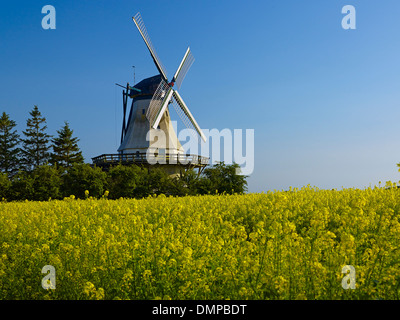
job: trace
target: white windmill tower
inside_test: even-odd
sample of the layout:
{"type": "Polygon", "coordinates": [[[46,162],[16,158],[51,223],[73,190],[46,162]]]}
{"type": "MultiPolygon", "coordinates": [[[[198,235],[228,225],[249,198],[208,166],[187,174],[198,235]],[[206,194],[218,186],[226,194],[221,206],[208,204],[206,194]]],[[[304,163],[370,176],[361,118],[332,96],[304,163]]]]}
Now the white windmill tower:
{"type": "Polygon", "coordinates": [[[209,159],[195,155],[187,155],[180,144],[170,118],[169,105],[172,104],[185,125],[196,132],[205,143],[206,138],[181,96],[175,88],[179,89],[189,69],[194,62],[194,58],[189,47],[187,50],[178,68],[171,81],[168,80],[166,71],[156,53],[140,14],[138,12],[133,19],[148,49],[159,72],[159,75],[144,79],[131,88],[128,83],[123,92],[123,118],[121,138],[121,143],[118,149],[119,155],[102,155],[92,159],[96,165],[109,164],[117,161],[122,162],[134,162],[142,164],[149,164],[148,154],[154,154],[160,159],[165,161],[161,165],[171,174],[181,173],[182,167],[193,167],[203,169],[208,163],[209,159]],[[126,122],[126,115],[128,98],[132,99],[129,115],[126,122]],[[160,136],[160,129],[163,132],[165,139],[154,138],[160,136]]]}

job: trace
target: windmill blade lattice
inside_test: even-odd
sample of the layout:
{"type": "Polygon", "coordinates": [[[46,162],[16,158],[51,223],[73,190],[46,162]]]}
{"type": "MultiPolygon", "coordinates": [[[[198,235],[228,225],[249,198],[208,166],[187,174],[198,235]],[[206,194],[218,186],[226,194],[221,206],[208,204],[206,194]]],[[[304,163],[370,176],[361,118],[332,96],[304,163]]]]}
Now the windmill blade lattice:
{"type": "Polygon", "coordinates": [[[191,129],[197,132],[204,142],[206,142],[206,138],[204,134],[191,113],[187,107],[185,103],[179,94],[175,89],[173,92],[174,103],[175,101],[177,105],[173,104],[175,109],[183,122],[187,128],[191,129]]]}
{"type": "Polygon", "coordinates": [[[168,105],[169,101],[171,98],[173,89],[168,85],[166,81],[162,80],[161,81],[156,90],[153,96],[149,106],[146,113],[146,116],[150,123],[151,127],[156,128],[160,120],[157,121],[157,118],[161,118],[163,109],[165,109],[164,105],[168,105]]]}
{"type": "Polygon", "coordinates": [[[166,81],[167,78],[167,74],[164,67],[161,62],[157,54],[149,36],[146,28],[141,16],[139,12],[132,18],[140,32],[146,44],[155,63],[157,68],[162,76],[163,76],[166,81]]]}
{"type": "Polygon", "coordinates": [[[132,18],[139,30],[162,77],[161,81],[153,95],[146,113],[146,116],[149,121],[152,128],[157,128],[160,121],[171,100],[175,101],[174,106],[179,116],[187,127],[195,130],[205,143],[206,138],[202,131],[183,100],[177,91],[173,89],[175,83],[179,89],[183,80],[194,61],[194,58],[189,48],[187,49],[185,54],[171,82],[168,81],[165,70],[158,57],[152,44],[146,28],[139,12],[132,18]]]}
{"type": "Polygon", "coordinates": [[[182,82],[186,75],[189,69],[195,60],[190,50],[190,48],[188,48],[181,63],[176,72],[174,76],[174,80],[173,80],[177,86],[178,90],[181,86],[182,82]]]}
{"type": "Polygon", "coordinates": [[[190,129],[190,133],[191,133],[193,137],[197,138],[197,135],[196,130],[191,122],[188,118],[187,116],[176,101],[174,98],[173,101],[172,105],[174,108],[179,117],[182,121],[186,128],[190,129]]]}

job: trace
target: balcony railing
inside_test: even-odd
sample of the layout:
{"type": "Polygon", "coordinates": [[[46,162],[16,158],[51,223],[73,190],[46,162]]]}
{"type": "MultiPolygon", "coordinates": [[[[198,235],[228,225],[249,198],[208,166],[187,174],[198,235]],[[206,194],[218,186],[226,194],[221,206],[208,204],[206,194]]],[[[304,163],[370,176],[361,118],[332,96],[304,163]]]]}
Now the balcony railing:
{"type": "Polygon", "coordinates": [[[103,154],[93,158],[92,159],[93,164],[98,165],[96,166],[115,164],[121,163],[126,164],[128,163],[143,164],[147,165],[152,164],[173,164],[188,165],[205,166],[209,164],[209,158],[197,155],[189,154],[169,154],[147,155],[147,153],[126,153],[122,154],[103,154]]]}

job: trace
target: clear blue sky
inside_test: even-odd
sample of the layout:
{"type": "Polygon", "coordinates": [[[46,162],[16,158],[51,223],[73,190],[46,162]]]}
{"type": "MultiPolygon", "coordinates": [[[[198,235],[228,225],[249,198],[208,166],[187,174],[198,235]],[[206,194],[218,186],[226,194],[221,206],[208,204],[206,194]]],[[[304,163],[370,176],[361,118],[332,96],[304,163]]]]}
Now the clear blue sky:
{"type": "Polygon", "coordinates": [[[47,119],[49,133],[54,135],[67,119],[79,140],[86,160],[103,153],[115,153],[118,146],[122,116],[121,91],[113,83],[134,82],[132,65],[136,65],[136,81],[155,75],[157,71],[131,18],[136,12],[140,11],[158,53],[169,74],[173,74],[189,44],[196,59],[179,91],[202,128],[255,129],[255,170],[248,180],[250,192],[286,189],[310,184],[319,188],[366,187],[390,180],[399,181],[396,163],[400,161],[400,18],[400,2],[396,0],[360,0],[212,1],[105,1],[50,1],[1,1],[0,9],[0,111],[5,111],[16,121],[20,132],[24,129],[29,112],[35,104],[47,119]],[[341,28],[342,7],[349,4],[355,6],[357,14],[357,30],[345,30],[341,28]],[[42,30],[42,7],[48,3],[56,8],[56,30],[42,30]]]}

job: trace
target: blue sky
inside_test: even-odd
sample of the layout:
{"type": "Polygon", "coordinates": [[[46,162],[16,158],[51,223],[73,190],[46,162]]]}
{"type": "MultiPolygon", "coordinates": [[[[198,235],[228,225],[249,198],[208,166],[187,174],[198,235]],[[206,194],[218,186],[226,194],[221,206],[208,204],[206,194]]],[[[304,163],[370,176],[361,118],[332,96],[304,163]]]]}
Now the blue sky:
{"type": "Polygon", "coordinates": [[[29,111],[36,105],[47,119],[48,132],[54,135],[67,119],[78,138],[86,160],[103,153],[115,153],[119,144],[122,115],[121,91],[114,83],[134,82],[132,64],[136,66],[136,81],[157,74],[157,70],[131,18],[136,12],[140,11],[157,52],[170,75],[174,73],[188,45],[196,59],[184,81],[180,92],[202,128],[255,129],[255,170],[248,179],[250,192],[286,189],[310,184],[319,188],[366,187],[390,180],[400,181],[396,163],[400,162],[400,63],[400,2],[393,0],[379,1],[375,0],[233,1],[65,1],[51,0],[44,1],[1,1],[0,9],[0,111],[5,111],[17,122],[19,131],[24,130],[29,111]],[[356,8],[357,30],[343,30],[341,8],[349,4],[356,8]],[[45,30],[41,28],[42,7],[49,4],[56,8],[56,30],[45,30]]]}

